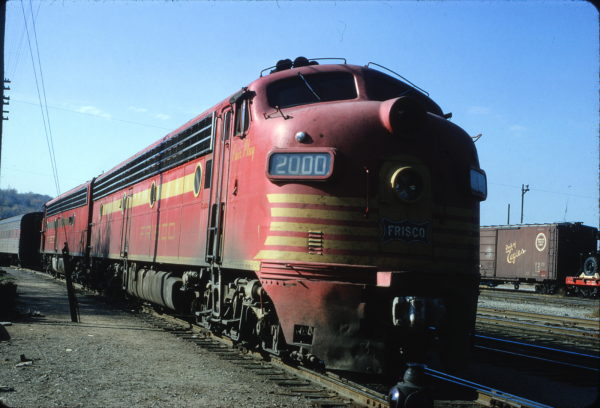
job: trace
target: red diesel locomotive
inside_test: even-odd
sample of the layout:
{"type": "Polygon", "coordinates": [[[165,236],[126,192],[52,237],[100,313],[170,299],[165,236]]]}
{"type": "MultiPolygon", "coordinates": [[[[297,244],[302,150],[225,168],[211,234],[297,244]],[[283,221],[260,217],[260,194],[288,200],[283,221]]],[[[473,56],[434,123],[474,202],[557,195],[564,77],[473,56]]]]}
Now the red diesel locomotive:
{"type": "Polygon", "coordinates": [[[131,295],[164,307],[195,315],[197,323],[253,348],[331,369],[365,373],[401,372],[404,362],[423,362],[435,345],[437,359],[454,366],[464,358],[474,326],[479,278],[479,205],[486,195],[486,182],[472,139],[460,128],[422,90],[366,65],[326,64],[300,57],[294,61],[282,60],[265,75],[114,168],[47,203],[43,231],[42,251],[48,270],[62,271],[61,249],[67,242],[76,278],[96,287],[118,286],[131,295]]]}

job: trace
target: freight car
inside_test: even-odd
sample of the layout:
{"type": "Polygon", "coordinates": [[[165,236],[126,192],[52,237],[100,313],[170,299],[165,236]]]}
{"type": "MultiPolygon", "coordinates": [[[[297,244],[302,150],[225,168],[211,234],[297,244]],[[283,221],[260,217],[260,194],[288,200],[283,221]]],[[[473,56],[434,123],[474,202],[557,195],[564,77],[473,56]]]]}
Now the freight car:
{"type": "Polygon", "coordinates": [[[137,154],[94,179],[46,203],[42,249],[46,268],[61,271],[61,248],[68,246],[78,279],[108,288],[118,285],[128,294],[170,309],[191,313],[199,324],[250,347],[307,364],[360,373],[400,373],[405,362],[423,363],[434,342],[441,360],[453,368],[464,363],[475,318],[479,277],[478,272],[479,204],[486,196],[486,177],[480,167],[472,139],[420,89],[369,65],[326,64],[300,57],[294,61],[284,60],[263,71],[258,79],[137,154]]]}
{"type": "Polygon", "coordinates": [[[22,267],[31,268],[39,267],[40,263],[39,249],[40,243],[42,212],[33,212],[0,220],[0,263],[3,265],[17,265],[22,267]]]}
{"type": "Polygon", "coordinates": [[[586,254],[581,264],[581,267],[576,276],[567,276],[565,279],[565,283],[567,295],[576,295],[586,297],[600,297],[600,253],[596,252],[586,254]]]}
{"type": "Polygon", "coordinates": [[[582,255],[596,250],[598,235],[598,231],[595,227],[586,226],[581,223],[556,223],[552,224],[485,226],[480,229],[480,266],[482,283],[491,286],[507,283],[512,283],[517,290],[522,283],[534,284],[537,292],[552,294],[564,287],[566,277],[579,270],[582,260],[582,255]]]}

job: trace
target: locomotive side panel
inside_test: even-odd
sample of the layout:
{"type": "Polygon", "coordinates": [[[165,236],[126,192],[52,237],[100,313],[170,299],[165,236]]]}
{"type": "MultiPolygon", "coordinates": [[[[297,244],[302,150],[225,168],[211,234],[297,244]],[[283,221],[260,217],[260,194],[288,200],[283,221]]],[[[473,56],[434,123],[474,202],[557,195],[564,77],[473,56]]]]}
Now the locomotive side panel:
{"type": "Polygon", "coordinates": [[[208,216],[208,202],[210,190],[206,181],[207,169],[207,163],[212,162],[209,155],[199,160],[186,164],[183,179],[183,190],[181,198],[181,212],[179,246],[179,262],[192,265],[205,265],[206,232],[208,216]]]}
{"type": "Polygon", "coordinates": [[[121,232],[122,232],[126,198],[120,193],[116,193],[93,201],[92,225],[91,244],[90,256],[98,258],[103,258],[107,259],[119,257],[121,252],[121,232]],[[112,239],[113,235],[118,238],[112,239]]]}
{"type": "Polygon", "coordinates": [[[265,241],[268,228],[268,215],[270,210],[264,192],[264,167],[260,160],[266,156],[266,151],[269,147],[268,143],[261,143],[260,134],[248,133],[243,139],[236,135],[230,139],[229,174],[225,189],[226,201],[223,250],[223,266],[228,268],[257,271],[259,263],[254,258],[259,246],[265,241]]]}
{"type": "Polygon", "coordinates": [[[132,198],[127,203],[125,215],[123,220],[122,245],[122,256],[130,260],[148,262],[153,262],[156,251],[160,227],[159,214],[162,175],[158,175],[145,180],[132,186],[126,194],[132,198]]]}
{"type": "Polygon", "coordinates": [[[70,255],[82,257],[86,255],[88,244],[89,212],[89,189],[90,183],[89,182],[65,193],[46,204],[46,211],[42,228],[42,253],[54,258],[62,252],[65,242],[68,246],[70,255]]]}

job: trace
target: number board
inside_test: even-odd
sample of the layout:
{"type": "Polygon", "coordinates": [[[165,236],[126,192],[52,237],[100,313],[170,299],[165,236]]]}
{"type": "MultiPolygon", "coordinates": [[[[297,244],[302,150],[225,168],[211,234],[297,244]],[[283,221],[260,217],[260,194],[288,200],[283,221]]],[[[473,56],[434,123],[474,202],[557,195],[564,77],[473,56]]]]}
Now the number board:
{"type": "Polygon", "coordinates": [[[325,179],[331,176],[333,168],[333,152],[329,151],[312,151],[304,152],[292,151],[276,151],[271,153],[268,160],[267,173],[270,178],[275,179],[325,179]]]}

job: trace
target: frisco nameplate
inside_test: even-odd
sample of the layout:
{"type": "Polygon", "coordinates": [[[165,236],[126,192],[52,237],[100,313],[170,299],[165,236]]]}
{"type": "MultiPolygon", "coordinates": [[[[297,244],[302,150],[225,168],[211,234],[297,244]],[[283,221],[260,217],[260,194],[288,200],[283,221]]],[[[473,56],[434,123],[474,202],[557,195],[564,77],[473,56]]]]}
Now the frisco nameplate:
{"type": "Polygon", "coordinates": [[[393,241],[416,242],[426,243],[429,242],[429,227],[430,223],[426,222],[422,223],[417,223],[406,220],[402,221],[394,221],[386,219],[382,219],[381,221],[383,232],[383,242],[393,241]]]}

